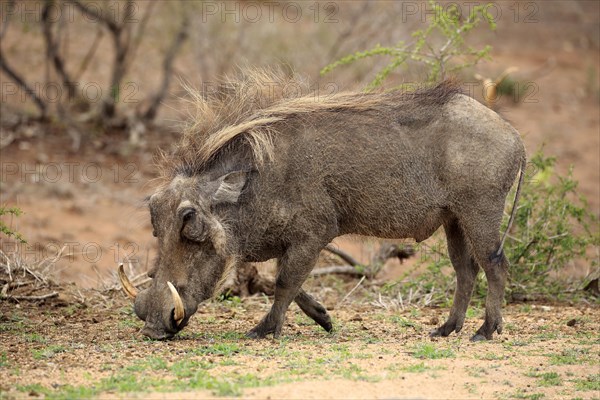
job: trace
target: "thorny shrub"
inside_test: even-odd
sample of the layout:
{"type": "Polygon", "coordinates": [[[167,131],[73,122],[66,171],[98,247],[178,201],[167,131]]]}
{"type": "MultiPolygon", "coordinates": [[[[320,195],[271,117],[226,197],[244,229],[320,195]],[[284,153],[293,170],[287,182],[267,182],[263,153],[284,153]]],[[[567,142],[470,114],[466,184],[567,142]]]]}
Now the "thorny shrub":
{"type": "MultiPolygon", "coordinates": [[[[559,297],[583,287],[590,280],[598,277],[598,249],[600,242],[598,231],[598,217],[591,212],[585,199],[577,194],[578,182],[573,179],[571,168],[565,177],[557,174],[554,169],[556,158],[545,155],[540,149],[530,158],[529,166],[535,173],[524,183],[515,220],[504,247],[505,253],[511,263],[508,291],[510,299],[522,299],[528,296],[559,297]],[[587,277],[578,281],[566,278],[559,272],[576,261],[584,263],[588,270],[587,277]]],[[[428,19],[426,27],[412,33],[412,41],[402,41],[394,46],[376,46],[369,50],[355,52],[321,69],[322,74],[367,58],[382,56],[392,57],[390,61],[365,88],[371,90],[382,85],[393,71],[415,65],[427,73],[426,83],[431,84],[489,57],[491,46],[475,49],[467,44],[466,36],[483,22],[493,31],[496,27],[493,19],[487,11],[488,5],[474,6],[468,16],[463,16],[458,8],[452,5],[445,8],[435,1],[429,0],[429,8],[435,11],[435,17],[428,19]]],[[[447,254],[445,238],[441,229],[430,240],[418,245],[417,252],[421,255],[415,267],[399,280],[385,285],[383,291],[392,296],[402,297],[402,301],[419,302],[423,304],[448,303],[451,298],[455,280],[451,263],[447,254]],[[421,271],[417,278],[407,279],[416,271],[421,271]]],[[[475,298],[483,300],[487,291],[486,282],[480,273],[475,291],[475,298]]],[[[507,207],[511,207],[515,188],[508,197],[507,207]]],[[[503,226],[503,231],[508,223],[509,208],[503,226]]]]}

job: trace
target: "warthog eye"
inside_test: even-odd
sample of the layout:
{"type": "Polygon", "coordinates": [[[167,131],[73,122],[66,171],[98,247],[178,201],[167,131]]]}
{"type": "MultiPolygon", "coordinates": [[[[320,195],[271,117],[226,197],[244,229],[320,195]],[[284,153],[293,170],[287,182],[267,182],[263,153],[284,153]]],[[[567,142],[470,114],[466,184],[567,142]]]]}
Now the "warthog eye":
{"type": "Polygon", "coordinates": [[[194,215],[197,212],[192,208],[187,208],[182,211],[181,216],[184,224],[188,222],[194,215]]]}
{"type": "Polygon", "coordinates": [[[204,230],[204,225],[194,208],[190,208],[186,207],[179,212],[180,217],[182,220],[181,236],[184,238],[194,242],[202,242],[206,237],[204,230]]]}

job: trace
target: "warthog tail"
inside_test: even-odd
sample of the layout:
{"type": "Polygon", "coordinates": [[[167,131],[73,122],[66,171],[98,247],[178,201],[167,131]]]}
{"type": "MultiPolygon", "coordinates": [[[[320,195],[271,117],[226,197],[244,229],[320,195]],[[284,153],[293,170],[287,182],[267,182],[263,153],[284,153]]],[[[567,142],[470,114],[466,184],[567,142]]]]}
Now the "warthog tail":
{"type": "Polygon", "coordinates": [[[524,180],[526,167],[526,158],[524,155],[521,161],[519,181],[517,186],[512,208],[507,227],[502,237],[496,256],[498,257],[502,254],[503,248],[504,243],[513,223],[517,209],[518,202],[520,197],[522,185],[524,180]]]}

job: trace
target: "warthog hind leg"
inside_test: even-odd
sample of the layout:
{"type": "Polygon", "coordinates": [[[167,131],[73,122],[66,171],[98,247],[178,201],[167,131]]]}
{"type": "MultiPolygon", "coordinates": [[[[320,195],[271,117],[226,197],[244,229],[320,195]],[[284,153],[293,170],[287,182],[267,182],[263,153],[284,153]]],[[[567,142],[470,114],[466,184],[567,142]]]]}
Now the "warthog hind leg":
{"type": "Polygon", "coordinates": [[[508,274],[509,263],[503,253],[498,260],[488,261],[484,268],[488,284],[488,294],[486,300],[486,305],[485,320],[483,324],[471,339],[472,341],[491,340],[494,332],[501,333],[503,327],[501,309],[503,303],[505,286],[508,274]]]}
{"type": "Polygon", "coordinates": [[[468,246],[464,233],[457,220],[455,219],[444,224],[444,227],[447,239],[449,256],[456,273],[457,286],[454,296],[454,300],[450,314],[446,322],[442,325],[430,333],[431,337],[442,336],[446,337],[453,332],[459,333],[462,328],[465,318],[466,313],[472,294],[479,267],[471,255],[468,246]]]}
{"type": "Polygon", "coordinates": [[[322,327],[328,332],[331,332],[333,328],[330,317],[325,308],[318,302],[312,297],[308,294],[301,288],[298,294],[294,300],[302,311],[309,317],[322,327]]]}
{"type": "Polygon", "coordinates": [[[488,284],[488,291],[486,299],[485,321],[470,340],[475,341],[492,339],[494,332],[502,333],[502,315],[501,310],[504,299],[504,293],[509,267],[508,262],[503,253],[497,254],[500,241],[500,227],[504,202],[503,198],[495,202],[490,202],[479,207],[473,206],[474,210],[480,209],[479,213],[474,213],[461,220],[466,235],[472,246],[472,252],[478,265],[484,270],[488,284]],[[487,208],[487,212],[483,213],[480,211],[487,208]]]}

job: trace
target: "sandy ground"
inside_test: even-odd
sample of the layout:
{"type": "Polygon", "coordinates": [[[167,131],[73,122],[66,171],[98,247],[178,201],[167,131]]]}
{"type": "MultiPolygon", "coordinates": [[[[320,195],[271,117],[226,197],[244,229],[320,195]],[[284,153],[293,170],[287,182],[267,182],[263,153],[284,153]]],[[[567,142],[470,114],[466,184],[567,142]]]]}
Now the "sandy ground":
{"type": "MultiPolygon", "coordinates": [[[[87,395],[74,389],[84,387],[102,397],[189,398],[242,395],[251,398],[548,398],[599,398],[599,310],[586,305],[522,304],[507,307],[505,332],[490,343],[471,344],[468,339],[478,326],[481,310],[474,311],[460,335],[433,341],[426,334],[445,317],[447,309],[381,309],[368,297],[336,307],[335,301],[329,304],[338,327],[335,335],[327,335],[299,316],[297,309],[291,311],[283,340],[250,341],[239,335],[252,327],[266,309],[268,300],[245,299],[241,305],[207,304],[179,339],[162,343],[144,341],[137,332],[141,326],[120,294],[80,306],[77,295],[59,303],[30,304],[0,303],[0,397],[40,397],[46,393],[79,397],[87,395]],[[192,362],[193,377],[180,372],[178,362],[192,362]],[[424,359],[414,355],[425,347],[431,353],[424,359]],[[199,371],[210,375],[200,380],[199,371]]],[[[135,146],[115,134],[104,137],[85,131],[80,143],[54,125],[13,125],[11,113],[2,108],[1,138],[14,137],[1,151],[0,203],[20,206],[26,214],[6,222],[26,237],[30,244],[17,247],[1,238],[0,246],[5,253],[15,252],[35,264],[49,265],[58,282],[76,282],[81,289],[113,285],[116,262],[130,256],[137,271],[144,272],[154,256],[155,246],[143,198],[152,192],[152,158],[158,148],[168,149],[178,136],[172,129],[149,130],[135,146]]],[[[598,216],[600,211],[599,27],[598,2],[534,2],[539,6],[536,23],[522,24],[528,2],[520,3],[520,20],[499,26],[496,32],[483,34],[476,39],[493,45],[492,62],[481,64],[476,71],[492,78],[511,65],[520,68],[513,78],[532,87],[519,104],[502,97],[498,109],[521,133],[530,155],[543,144],[547,153],[558,156],[558,170],[564,172],[574,163],[580,190],[598,216]]],[[[327,60],[305,63],[306,51],[322,54],[322,32],[308,24],[299,29],[286,25],[281,37],[292,31],[298,41],[316,46],[299,50],[269,40],[270,49],[263,45],[270,30],[249,30],[240,36],[233,27],[231,36],[250,46],[251,62],[263,66],[286,59],[296,65],[300,73],[314,74],[327,60]]],[[[44,74],[41,40],[20,47],[24,33],[10,30],[3,44],[12,61],[25,60],[28,80],[44,74]]],[[[229,44],[206,46],[193,42],[179,61],[178,72],[193,77],[210,48],[228,50],[218,56],[233,58],[229,44]]],[[[343,238],[338,245],[365,262],[377,248],[377,242],[343,238]]],[[[348,41],[338,55],[377,43],[393,43],[399,35],[369,31],[363,42],[348,41]]],[[[158,63],[151,50],[132,74],[157,82],[153,69],[158,63]]],[[[74,52],[83,51],[95,32],[84,32],[81,37],[72,37],[74,52]]],[[[411,263],[388,265],[381,278],[399,276],[411,263]]],[[[160,121],[173,125],[169,119],[180,117],[169,104],[161,110],[160,121]]],[[[341,87],[356,86],[356,81],[342,73],[341,87]]],[[[506,17],[513,15],[512,2],[501,3],[506,17]]],[[[205,25],[195,31],[193,41],[207,36],[205,25]]],[[[108,68],[97,59],[89,73],[108,68]]],[[[331,26],[327,34],[343,32],[343,26],[331,26]]],[[[106,38],[102,45],[107,52],[110,44],[106,38]]],[[[570,272],[585,274],[585,267],[570,272]]]]}
{"type": "MultiPolygon", "coordinates": [[[[440,339],[429,339],[428,332],[446,316],[447,310],[436,308],[387,309],[368,304],[368,299],[358,298],[339,304],[339,298],[326,302],[334,319],[335,332],[327,334],[302,315],[295,305],[289,312],[281,339],[250,340],[242,337],[262,316],[269,305],[265,299],[249,298],[241,302],[220,302],[203,305],[188,327],[172,340],[164,342],[146,341],[138,332],[142,324],[131,312],[123,295],[116,293],[86,308],[49,302],[44,305],[1,303],[0,308],[1,389],[8,398],[35,397],[50,395],[73,397],[95,395],[101,398],[205,398],[238,396],[260,399],[292,398],[296,399],[423,398],[450,399],[483,398],[488,399],[531,398],[546,399],[597,398],[600,388],[600,344],[597,333],[600,328],[600,312],[597,307],[542,304],[518,304],[505,308],[505,331],[487,343],[470,343],[469,338],[481,322],[482,310],[474,309],[460,334],[440,339]],[[100,311],[107,304],[110,310],[100,311]]],[[[89,303],[95,295],[86,292],[89,303]]]]}
{"type": "MultiPolygon", "coordinates": [[[[84,287],[95,287],[110,279],[116,262],[128,256],[135,261],[140,271],[145,270],[155,254],[148,214],[142,200],[152,192],[152,179],[156,174],[151,162],[158,148],[167,149],[177,140],[177,130],[161,128],[147,131],[136,145],[121,140],[118,133],[103,137],[92,134],[82,136],[79,142],[60,132],[59,127],[33,124],[11,128],[12,113],[3,108],[2,119],[2,136],[14,138],[7,147],[1,148],[2,168],[0,196],[3,204],[18,205],[26,212],[22,217],[7,222],[29,239],[29,245],[19,249],[24,256],[35,261],[55,256],[62,249],[62,259],[56,263],[56,277],[62,281],[74,281],[84,287]]],[[[600,216],[600,116],[598,112],[600,57],[596,35],[600,19],[590,1],[574,7],[570,2],[550,2],[539,9],[538,22],[533,24],[504,23],[493,33],[485,33],[474,40],[488,41],[493,44],[492,62],[482,63],[477,69],[484,75],[493,77],[509,66],[519,67],[513,78],[529,88],[516,103],[506,96],[499,99],[497,110],[521,132],[529,154],[544,146],[545,154],[557,156],[557,170],[563,174],[573,165],[580,193],[588,199],[591,209],[600,216]]],[[[373,246],[361,244],[355,240],[341,240],[341,246],[359,258],[370,259],[373,246]]],[[[181,119],[182,115],[173,112],[172,104],[163,107],[160,121],[173,126],[172,118],[181,119]]],[[[481,99],[480,87],[474,86],[471,94],[481,99]]],[[[403,269],[389,274],[397,277],[403,269]]],[[[349,87],[356,83],[341,81],[349,87]]]]}

